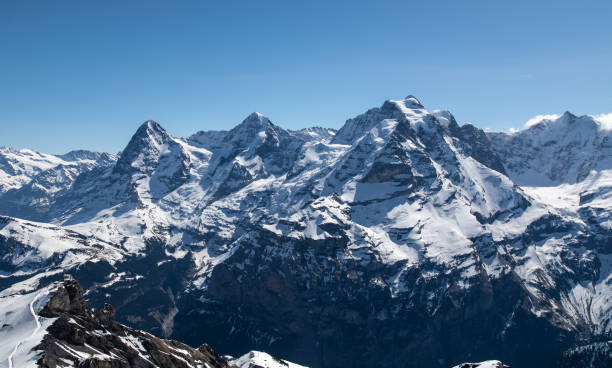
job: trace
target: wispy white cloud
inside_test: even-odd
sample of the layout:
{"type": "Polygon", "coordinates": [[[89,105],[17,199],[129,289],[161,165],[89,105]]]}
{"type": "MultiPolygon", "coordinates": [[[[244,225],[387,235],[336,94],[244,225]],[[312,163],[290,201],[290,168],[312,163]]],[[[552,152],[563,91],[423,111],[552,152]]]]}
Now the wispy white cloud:
{"type": "Polygon", "coordinates": [[[528,128],[539,123],[544,120],[554,120],[558,119],[561,115],[555,114],[540,114],[542,115],[537,115],[533,117],[526,122],[524,126],[526,128],[528,128]]]}
{"type": "Polygon", "coordinates": [[[600,122],[602,128],[606,130],[612,130],[612,113],[608,113],[606,114],[592,115],[593,118],[599,122],[600,122]]]}

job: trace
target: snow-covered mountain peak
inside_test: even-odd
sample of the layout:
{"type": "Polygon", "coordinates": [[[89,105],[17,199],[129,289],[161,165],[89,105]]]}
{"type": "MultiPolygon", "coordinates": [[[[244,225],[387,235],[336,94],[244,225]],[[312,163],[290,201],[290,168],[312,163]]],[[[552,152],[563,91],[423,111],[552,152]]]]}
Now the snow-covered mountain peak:
{"type": "Polygon", "coordinates": [[[517,184],[527,186],[554,186],[565,183],[572,184],[582,181],[593,171],[607,170],[612,169],[612,147],[609,142],[612,138],[611,132],[602,128],[602,124],[593,117],[588,115],[578,116],[566,111],[563,115],[542,115],[531,120],[527,123],[527,128],[513,133],[487,133],[497,154],[502,160],[509,175],[517,184]]]}
{"type": "Polygon", "coordinates": [[[122,152],[113,170],[117,179],[126,180],[131,183],[129,192],[138,194],[138,198],[159,198],[175,189],[185,181],[189,175],[190,157],[184,148],[182,140],[174,138],[159,124],[150,120],[142,124],[135,133],[126,147],[122,152]]]}
{"type": "Polygon", "coordinates": [[[251,351],[238,358],[229,361],[230,365],[240,368],[307,368],[307,367],[290,362],[270,355],[264,352],[256,351],[251,351]]]}
{"type": "Polygon", "coordinates": [[[265,126],[270,123],[270,121],[267,117],[262,114],[258,112],[253,112],[243,120],[242,124],[245,124],[253,126],[265,126]]]}
{"type": "Polygon", "coordinates": [[[136,132],[133,137],[140,138],[148,138],[153,139],[159,142],[169,135],[165,129],[158,123],[152,120],[148,120],[141,125],[136,132]]]}
{"type": "Polygon", "coordinates": [[[575,119],[577,116],[572,113],[571,112],[566,110],[562,115],[562,117],[565,117],[567,119],[575,119]]]}
{"type": "Polygon", "coordinates": [[[56,156],[66,161],[72,162],[81,161],[102,161],[106,162],[113,161],[117,159],[115,155],[109,154],[105,152],[96,152],[85,150],[74,150],[67,153],[56,156]]]}
{"type": "Polygon", "coordinates": [[[431,113],[441,125],[445,127],[449,127],[453,125],[457,125],[456,121],[454,117],[449,110],[435,110],[431,113]]]}
{"type": "Polygon", "coordinates": [[[316,127],[302,128],[304,129],[290,131],[292,135],[296,136],[306,141],[327,141],[333,138],[337,132],[336,130],[330,128],[326,128],[315,126],[316,127]]]}
{"type": "Polygon", "coordinates": [[[162,146],[167,145],[172,139],[172,138],[161,125],[154,121],[150,120],[143,123],[137,130],[126,147],[122,152],[116,167],[117,170],[125,170],[134,165],[131,165],[140,158],[144,159],[143,154],[146,155],[154,153],[159,153],[163,148],[162,146]]]}
{"type": "Polygon", "coordinates": [[[351,144],[382,122],[387,126],[389,121],[418,123],[423,122],[423,118],[429,114],[418,100],[414,96],[409,96],[401,100],[386,100],[380,108],[374,108],[370,109],[364,113],[346,121],[343,127],[338,131],[333,140],[334,143],[341,144],[351,144]]]}
{"type": "Polygon", "coordinates": [[[416,97],[412,95],[407,95],[404,99],[396,101],[391,101],[398,104],[406,108],[424,108],[424,107],[420,101],[416,97]]]}
{"type": "Polygon", "coordinates": [[[381,109],[384,111],[396,109],[405,114],[410,112],[410,110],[419,109],[424,109],[424,107],[421,103],[416,97],[410,95],[405,98],[400,100],[388,100],[382,105],[381,109]]]}
{"type": "MultiPolygon", "coordinates": [[[[562,115],[551,114],[549,115],[539,115],[529,120],[526,124],[524,130],[531,130],[532,132],[545,131],[549,134],[574,134],[573,130],[580,130],[589,129],[600,130],[601,123],[597,121],[594,117],[588,115],[578,116],[566,110],[562,115]]],[[[518,134],[524,131],[520,130],[511,134],[518,134]]]]}
{"type": "Polygon", "coordinates": [[[277,131],[282,130],[280,127],[276,127],[269,119],[262,114],[257,112],[254,112],[245,118],[241,123],[230,130],[226,139],[240,146],[248,145],[255,140],[258,141],[265,141],[267,137],[271,137],[273,139],[277,138],[277,131]]]}
{"type": "Polygon", "coordinates": [[[70,180],[65,181],[67,172],[71,172],[68,176],[73,178],[80,172],[92,169],[95,166],[105,166],[113,164],[116,160],[116,156],[103,153],[84,151],[74,151],[59,156],[41,153],[28,149],[24,149],[16,150],[11,148],[3,147],[0,150],[0,193],[4,193],[12,189],[16,190],[39,178],[45,177],[44,182],[51,177],[55,176],[54,182],[61,182],[66,186],[70,180]]]}

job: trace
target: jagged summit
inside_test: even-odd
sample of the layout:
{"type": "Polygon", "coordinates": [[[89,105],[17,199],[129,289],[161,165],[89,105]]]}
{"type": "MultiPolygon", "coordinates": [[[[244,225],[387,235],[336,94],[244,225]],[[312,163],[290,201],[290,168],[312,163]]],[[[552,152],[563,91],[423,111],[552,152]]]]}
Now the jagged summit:
{"type": "Polygon", "coordinates": [[[146,135],[150,136],[153,134],[162,134],[167,135],[167,132],[160,124],[153,120],[148,120],[141,124],[135,133],[133,137],[141,137],[146,135]]]}
{"type": "Polygon", "coordinates": [[[230,144],[228,148],[243,151],[247,150],[249,151],[258,152],[262,155],[264,155],[263,151],[272,150],[280,148],[289,137],[289,133],[282,128],[274,124],[266,117],[262,113],[254,112],[247,117],[238,125],[231,129],[224,138],[224,141],[230,144]]]}
{"type": "Polygon", "coordinates": [[[79,150],[73,150],[61,155],[56,156],[68,161],[91,160],[98,160],[98,159],[110,157],[110,155],[104,152],[103,153],[86,150],[81,149],[79,150]]]}
{"type": "Polygon", "coordinates": [[[408,112],[408,110],[419,109],[424,109],[424,107],[421,103],[416,97],[410,95],[405,98],[400,100],[386,100],[381,107],[381,110],[386,111],[397,109],[401,112],[404,113],[408,112]]]}
{"type": "Polygon", "coordinates": [[[457,123],[454,117],[450,111],[446,110],[434,110],[432,113],[438,122],[442,125],[446,127],[457,126],[457,123]]]}
{"type": "Polygon", "coordinates": [[[418,98],[417,98],[413,95],[409,95],[404,98],[404,104],[409,104],[409,103],[413,105],[423,107],[423,106],[418,98]]]}
{"type": "Polygon", "coordinates": [[[554,114],[538,115],[531,119],[525,124],[524,129],[514,131],[510,134],[519,134],[526,130],[537,131],[558,131],[562,134],[575,134],[570,131],[575,130],[579,132],[583,129],[605,131],[610,130],[602,120],[596,116],[588,115],[576,115],[569,111],[565,111],[562,115],[554,114]]]}
{"type": "MultiPolygon", "coordinates": [[[[564,126],[568,124],[572,124],[578,120],[586,120],[584,118],[588,118],[588,116],[584,116],[580,118],[568,111],[566,111],[561,115],[543,115],[532,119],[525,125],[525,129],[541,130],[560,129],[558,128],[564,129],[568,127],[564,126]]],[[[514,132],[515,133],[521,132],[520,131],[514,132]]]]}
{"type": "Polygon", "coordinates": [[[408,96],[401,100],[388,100],[394,103],[400,105],[403,107],[411,109],[412,108],[416,108],[420,109],[424,108],[424,107],[420,101],[416,97],[412,95],[408,95],[408,96]]]}
{"type": "Polygon", "coordinates": [[[128,144],[122,152],[117,163],[117,168],[123,170],[132,165],[132,163],[138,159],[141,154],[148,152],[159,152],[162,145],[166,144],[171,140],[171,136],[167,132],[160,124],[152,120],[148,120],[141,124],[130,140],[128,144]]]}
{"type": "Polygon", "coordinates": [[[180,140],[173,137],[155,121],[149,120],[142,124],[135,133],[126,147],[122,152],[113,170],[114,180],[128,183],[126,188],[131,198],[136,198],[140,201],[159,198],[175,189],[186,181],[189,175],[190,159],[189,155],[185,150],[180,140]]]}
{"type": "Polygon", "coordinates": [[[237,125],[229,131],[228,139],[233,140],[239,138],[239,139],[248,138],[243,135],[245,135],[251,138],[256,138],[252,135],[260,135],[264,134],[268,131],[275,130],[279,130],[280,128],[275,126],[269,119],[262,114],[258,112],[253,112],[244,119],[241,123],[237,125]]]}
{"type": "Polygon", "coordinates": [[[612,138],[612,132],[603,128],[602,124],[590,115],[577,116],[567,111],[562,115],[543,115],[528,122],[526,129],[511,133],[487,133],[488,137],[492,140],[495,152],[502,160],[510,177],[519,185],[536,186],[548,185],[555,186],[565,183],[572,184],[582,181],[593,172],[609,169],[612,165],[612,148],[609,143],[612,138]]]}
{"type": "Polygon", "coordinates": [[[244,119],[242,123],[247,123],[245,124],[254,123],[269,123],[270,121],[267,117],[262,114],[258,112],[253,112],[244,119]]]}
{"type": "Polygon", "coordinates": [[[566,110],[562,115],[562,117],[565,117],[567,119],[575,119],[577,116],[570,112],[571,111],[566,110]]]}
{"type": "Polygon", "coordinates": [[[163,130],[163,129],[159,123],[153,120],[147,120],[141,124],[141,127],[146,127],[150,129],[159,129],[163,130]]]}
{"type": "Polygon", "coordinates": [[[334,143],[347,144],[352,144],[355,140],[359,138],[383,121],[397,121],[418,120],[427,112],[421,104],[418,99],[411,95],[401,100],[387,100],[378,108],[373,108],[351,119],[348,119],[332,140],[334,143]]]}

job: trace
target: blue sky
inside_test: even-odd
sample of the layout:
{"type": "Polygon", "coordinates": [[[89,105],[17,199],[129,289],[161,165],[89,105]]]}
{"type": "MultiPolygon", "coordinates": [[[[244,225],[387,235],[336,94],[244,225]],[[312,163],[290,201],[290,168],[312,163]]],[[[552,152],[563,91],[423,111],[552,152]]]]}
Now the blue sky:
{"type": "Polygon", "coordinates": [[[4,1],[0,3],[0,146],[29,147],[43,152],[60,153],[79,148],[116,152],[122,148],[139,125],[149,118],[157,121],[175,136],[186,136],[199,130],[230,129],[253,111],[260,111],[280,126],[293,129],[315,125],[338,128],[348,119],[391,98],[397,99],[413,93],[429,109],[450,109],[459,122],[471,122],[480,127],[498,130],[517,128],[534,115],[571,111],[577,114],[596,114],[612,112],[612,1],[271,1],[4,1]]]}

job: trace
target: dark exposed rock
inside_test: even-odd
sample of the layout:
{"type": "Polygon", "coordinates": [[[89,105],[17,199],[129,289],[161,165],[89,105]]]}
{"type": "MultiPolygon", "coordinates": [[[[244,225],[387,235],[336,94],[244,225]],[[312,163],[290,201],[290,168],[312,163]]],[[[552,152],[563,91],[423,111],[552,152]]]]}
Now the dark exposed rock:
{"type": "Polygon", "coordinates": [[[593,368],[607,368],[612,366],[612,339],[600,339],[602,340],[577,346],[564,352],[563,355],[553,367],[557,368],[584,367],[593,368]]]}
{"type": "Polygon", "coordinates": [[[207,366],[217,368],[228,368],[228,363],[206,344],[196,350],[180,342],[160,339],[148,333],[135,330],[116,322],[114,318],[115,312],[111,304],[105,304],[102,309],[93,308],[88,300],[84,299],[82,287],[77,281],[70,279],[63,282],[40,313],[43,317],[58,319],[47,329],[48,333],[35,349],[43,351],[38,363],[42,367],[54,368],[69,363],[79,367],[100,368],[139,367],[192,368],[207,366]]]}

